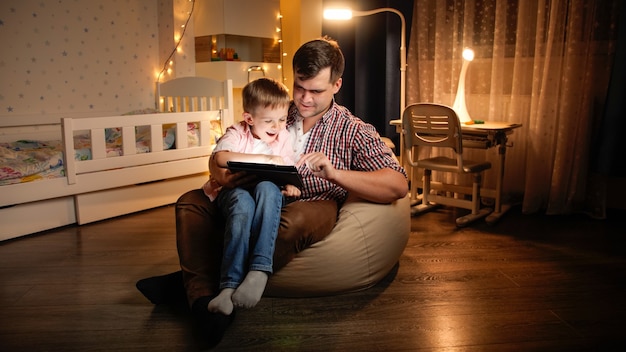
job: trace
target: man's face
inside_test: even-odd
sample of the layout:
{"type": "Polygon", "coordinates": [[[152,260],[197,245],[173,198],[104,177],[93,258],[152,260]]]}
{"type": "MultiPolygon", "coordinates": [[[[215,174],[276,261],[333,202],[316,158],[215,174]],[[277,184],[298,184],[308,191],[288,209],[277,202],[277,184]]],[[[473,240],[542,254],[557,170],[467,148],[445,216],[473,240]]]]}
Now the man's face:
{"type": "Polygon", "coordinates": [[[331,71],[330,66],[321,70],[319,74],[307,80],[303,80],[300,76],[296,75],[294,81],[293,100],[297,108],[300,115],[305,118],[311,118],[309,117],[319,118],[327,111],[331,104],[334,96],[339,90],[343,79],[339,78],[336,82],[330,82],[331,71]]]}

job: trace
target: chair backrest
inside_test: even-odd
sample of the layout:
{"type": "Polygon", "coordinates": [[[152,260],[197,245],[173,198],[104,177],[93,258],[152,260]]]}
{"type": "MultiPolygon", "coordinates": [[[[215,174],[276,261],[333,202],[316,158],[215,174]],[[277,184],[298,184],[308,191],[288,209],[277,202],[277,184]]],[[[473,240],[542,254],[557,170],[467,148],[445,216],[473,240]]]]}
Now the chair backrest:
{"type": "Polygon", "coordinates": [[[405,144],[405,149],[410,149],[414,146],[445,147],[452,148],[458,154],[462,154],[462,137],[459,119],[453,109],[444,105],[429,103],[418,103],[407,106],[404,111],[402,119],[405,144]]]}

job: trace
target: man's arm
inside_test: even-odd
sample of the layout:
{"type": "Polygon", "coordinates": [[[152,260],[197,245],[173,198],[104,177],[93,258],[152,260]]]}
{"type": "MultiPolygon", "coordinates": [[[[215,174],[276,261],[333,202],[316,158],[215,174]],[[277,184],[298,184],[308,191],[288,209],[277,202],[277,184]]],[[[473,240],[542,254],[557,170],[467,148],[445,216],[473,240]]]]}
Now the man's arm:
{"type": "Polygon", "coordinates": [[[335,176],[331,181],[344,188],[351,194],[372,202],[381,203],[390,203],[405,196],[408,191],[408,184],[405,176],[401,173],[388,168],[372,171],[335,170],[335,176]]]}
{"type": "Polygon", "coordinates": [[[306,164],[315,176],[324,178],[334,183],[343,188],[353,195],[372,202],[381,203],[390,203],[405,196],[408,192],[408,182],[405,176],[400,172],[388,168],[372,171],[338,170],[332,164],[324,154],[319,152],[304,155],[299,161],[298,165],[306,164]]]}

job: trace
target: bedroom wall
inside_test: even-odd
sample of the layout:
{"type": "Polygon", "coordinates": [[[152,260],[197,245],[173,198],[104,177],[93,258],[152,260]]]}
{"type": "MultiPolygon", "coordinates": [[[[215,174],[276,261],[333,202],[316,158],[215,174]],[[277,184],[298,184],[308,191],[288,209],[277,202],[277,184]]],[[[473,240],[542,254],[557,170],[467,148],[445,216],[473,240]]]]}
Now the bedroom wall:
{"type": "MultiPolygon", "coordinates": [[[[0,4],[0,42],[2,46],[0,53],[0,119],[27,119],[34,116],[59,120],[58,116],[97,116],[116,115],[139,109],[153,108],[156,76],[164,65],[163,57],[167,57],[173,49],[174,34],[187,13],[190,2],[182,0],[60,0],[56,1],[32,0],[3,0],[0,4]]],[[[183,52],[175,55],[176,65],[171,75],[165,79],[178,75],[193,75],[194,56],[183,52]],[[186,65],[184,60],[189,60],[192,65],[186,65]]]]}

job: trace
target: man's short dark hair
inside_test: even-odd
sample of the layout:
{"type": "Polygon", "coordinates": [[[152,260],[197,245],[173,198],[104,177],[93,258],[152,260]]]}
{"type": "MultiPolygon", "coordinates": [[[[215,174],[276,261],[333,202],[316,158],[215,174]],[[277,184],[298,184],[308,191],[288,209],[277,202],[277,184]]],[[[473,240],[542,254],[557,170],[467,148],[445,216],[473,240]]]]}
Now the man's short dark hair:
{"type": "Polygon", "coordinates": [[[320,70],[331,67],[331,83],[336,82],[343,74],[345,64],[345,60],[342,52],[337,42],[326,36],[322,38],[310,41],[302,45],[295,53],[292,61],[294,72],[300,79],[307,80],[312,78],[319,74],[320,70]]]}

